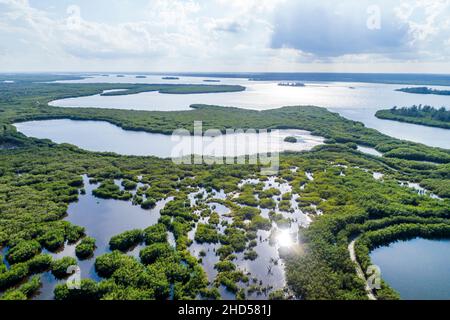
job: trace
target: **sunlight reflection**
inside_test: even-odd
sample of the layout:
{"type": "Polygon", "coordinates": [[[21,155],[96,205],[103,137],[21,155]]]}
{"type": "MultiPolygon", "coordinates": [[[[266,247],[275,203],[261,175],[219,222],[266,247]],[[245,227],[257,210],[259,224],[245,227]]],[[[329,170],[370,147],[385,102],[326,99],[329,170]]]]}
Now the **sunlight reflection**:
{"type": "Polygon", "coordinates": [[[289,248],[293,246],[294,244],[294,240],[289,230],[279,230],[277,236],[276,235],[276,240],[279,246],[282,247],[289,248]]]}

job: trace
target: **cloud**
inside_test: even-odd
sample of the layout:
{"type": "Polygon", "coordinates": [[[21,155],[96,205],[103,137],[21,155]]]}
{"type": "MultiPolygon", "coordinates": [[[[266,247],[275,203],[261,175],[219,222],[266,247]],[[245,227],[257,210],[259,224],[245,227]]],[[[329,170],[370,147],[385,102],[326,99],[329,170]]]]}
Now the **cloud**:
{"type": "Polygon", "coordinates": [[[68,70],[87,67],[99,69],[184,70],[239,71],[257,70],[276,71],[283,70],[294,71],[309,65],[324,63],[367,64],[420,61],[447,61],[450,56],[450,18],[449,0],[418,0],[414,1],[368,0],[340,2],[333,1],[291,0],[141,0],[130,5],[120,0],[101,1],[94,4],[75,0],[71,1],[76,5],[69,10],[59,2],[57,6],[52,6],[52,0],[47,0],[36,9],[26,0],[0,0],[0,68],[58,68],[68,70]],[[371,29],[367,27],[368,7],[375,4],[381,8],[381,29],[371,29]],[[115,14],[120,15],[121,19],[110,19],[115,14]]]}
{"type": "Polygon", "coordinates": [[[347,54],[388,53],[399,52],[407,50],[408,26],[396,19],[394,10],[382,1],[354,1],[340,2],[328,0],[319,2],[315,1],[290,2],[278,8],[275,20],[275,27],[271,45],[274,48],[290,47],[322,57],[335,57],[347,54]],[[374,12],[369,8],[374,8],[374,3],[380,10],[380,28],[368,28],[368,20],[374,12]]]}

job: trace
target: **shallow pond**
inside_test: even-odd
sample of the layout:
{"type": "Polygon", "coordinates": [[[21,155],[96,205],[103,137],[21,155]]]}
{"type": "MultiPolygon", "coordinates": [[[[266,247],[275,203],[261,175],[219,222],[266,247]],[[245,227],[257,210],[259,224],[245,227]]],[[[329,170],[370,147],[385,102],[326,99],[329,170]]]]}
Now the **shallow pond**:
{"type": "Polygon", "coordinates": [[[273,152],[310,150],[314,147],[323,143],[324,139],[316,136],[312,136],[309,132],[301,130],[274,130],[269,133],[259,132],[251,132],[237,133],[205,138],[189,136],[173,136],[153,133],[124,130],[108,122],[96,121],[53,120],[16,123],[15,125],[19,131],[28,136],[51,140],[58,143],[69,143],[89,151],[112,152],[125,155],[154,156],[164,158],[185,156],[193,153],[219,157],[230,156],[240,156],[250,154],[273,152]],[[285,142],[284,138],[294,136],[300,138],[298,143],[285,142]]]}
{"type": "Polygon", "coordinates": [[[370,256],[373,263],[381,268],[381,274],[383,279],[400,294],[401,298],[407,300],[450,299],[450,240],[429,240],[417,238],[409,241],[400,241],[385,247],[378,248],[371,252],[370,256]]]}

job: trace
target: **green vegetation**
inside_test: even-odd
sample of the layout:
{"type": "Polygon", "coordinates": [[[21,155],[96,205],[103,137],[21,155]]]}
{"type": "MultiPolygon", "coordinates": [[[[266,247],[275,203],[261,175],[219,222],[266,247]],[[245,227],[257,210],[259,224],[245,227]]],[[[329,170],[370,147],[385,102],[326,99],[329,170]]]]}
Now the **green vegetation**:
{"type": "Polygon", "coordinates": [[[290,136],[288,138],[287,136],[284,140],[285,142],[292,143],[297,143],[298,141],[296,137],[290,136]]]}
{"type": "Polygon", "coordinates": [[[80,259],[86,259],[92,256],[96,247],[95,243],[97,243],[95,239],[91,237],[86,237],[82,239],[82,240],[76,247],[76,252],[75,250],[76,256],[80,259]]]}
{"type": "Polygon", "coordinates": [[[137,230],[132,230],[124,232],[111,238],[109,243],[111,251],[112,250],[119,250],[125,252],[131,249],[143,241],[143,234],[142,230],[139,230],[135,229],[137,230]]]}
{"type": "Polygon", "coordinates": [[[32,297],[34,293],[36,293],[39,289],[41,285],[40,277],[38,276],[33,276],[30,280],[30,281],[22,285],[17,289],[10,289],[5,292],[0,298],[0,300],[26,300],[32,297]]]}
{"type": "Polygon", "coordinates": [[[217,243],[219,240],[219,235],[214,225],[198,223],[197,228],[195,235],[195,240],[200,243],[217,243]]]}
{"type": "Polygon", "coordinates": [[[160,242],[167,242],[167,229],[165,225],[160,223],[155,225],[151,226],[144,230],[144,235],[143,235],[145,243],[148,245],[160,242]]]}
{"type": "Polygon", "coordinates": [[[399,108],[395,107],[389,110],[381,110],[376,113],[376,115],[378,118],[410,123],[423,125],[427,126],[443,128],[450,129],[450,112],[443,107],[439,109],[434,108],[430,106],[417,106],[413,106],[408,108],[399,108]]]}
{"type": "Polygon", "coordinates": [[[58,260],[54,260],[51,264],[51,269],[52,273],[56,278],[60,279],[68,277],[70,274],[67,272],[69,267],[78,265],[77,264],[77,260],[75,258],[71,257],[65,257],[63,258],[58,260]]]}
{"type": "Polygon", "coordinates": [[[107,199],[128,200],[132,198],[132,194],[128,192],[122,190],[121,191],[119,186],[115,184],[113,180],[111,181],[105,181],[96,189],[92,191],[93,195],[94,195],[99,198],[107,199]]]}
{"type": "Polygon", "coordinates": [[[137,186],[137,183],[133,181],[124,179],[121,183],[125,190],[135,190],[137,186]]]}
{"type": "MultiPolygon", "coordinates": [[[[63,220],[70,204],[77,201],[83,187],[82,174],[100,184],[93,195],[143,204],[144,198],[154,202],[171,197],[163,209],[157,224],[144,230],[132,230],[113,237],[110,242],[112,252],[95,258],[95,267],[102,281],[83,280],[81,290],[70,290],[64,285],[57,285],[54,298],[62,300],[115,299],[174,299],[219,298],[217,287],[223,285],[239,299],[262,289],[237,267],[237,257],[241,255],[248,259],[257,259],[254,248],[260,240],[256,231],[270,229],[271,221],[262,217],[259,206],[273,208],[273,197],[282,198],[278,208],[287,212],[292,195],[298,195],[299,208],[311,213],[312,225],[299,231],[302,246],[292,252],[283,252],[288,284],[295,296],[304,299],[367,299],[363,281],[358,278],[348,252],[348,243],[357,237],[356,252],[359,263],[364,266],[369,262],[368,252],[375,246],[414,236],[433,237],[447,237],[450,211],[450,151],[395,139],[318,107],[290,107],[260,112],[210,106],[195,106],[194,110],[185,112],[154,112],[80,108],[54,108],[47,105],[48,101],[71,96],[98,94],[104,90],[123,89],[122,85],[43,84],[23,80],[0,89],[0,245],[9,249],[5,257],[11,266],[0,265],[0,289],[5,299],[26,299],[36,286],[35,276],[50,270],[57,276],[66,277],[67,266],[77,264],[76,259],[68,257],[53,261],[51,256],[40,254],[43,248],[54,250],[66,242],[75,243],[82,239],[76,251],[89,252],[95,244],[90,238],[81,239],[88,231],[63,220]],[[295,128],[308,130],[327,139],[327,143],[308,152],[281,154],[279,179],[290,184],[293,193],[282,195],[277,189],[262,190],[261,184],[238,187],[240,180],[253,178],[260,172],[261,165],[175,165],[170,160],[88,152],[66,144],[58,145],[50,141],[28,138],[17,132],[11,124],[20,121],[58,118],[107,121],[128,129],[168,133],[174,128],[183,127],[192,131],[193,120],[202,120],[205,128],[295,128]],[[217,245],[217,275],[210,285],[199,260],[190,254],[189,247],[192,241],[189,237],[197,224],[196,241],[214,241],[217,245]],[[215,201],[230,208],[229,222],[222,224],[218,215],[203,201],[192,207],[188,195],[199,188],[220,190],[240,196],[215,201]],[[444,199],[435,199],[399,185],[399,181],[416,182],[444,199]],[[383,153],[385,157],[375,157],[355,151],[355,144],[372,147],[383,153]],[[140,260],[122,253],[143,242],[148,245],[140,251],[140,260]],[[135,190],[138,175],[142,177],[143,187],[139,187],[134,196],[113,182],[121,179],[124,189],[135,190]],[[176,248],[167,243],[168,231],[174,233],[176,248]],[[384,173],[383,180],[373,179],[372,172],[384,173]],[[307,180],[305,171],[314,174],[314,181],[307,180]],[[324,214],[315,216],[312,204],[324,214]],[[199,223],[200,218],[208,218],[208,223],[199,223]]],[[[381,290],[375,293],[379,299],[399,298],[384,282],[381,290]]],[[[283,213],[271,212],[268,217],[279,225],[289,225],[290,221],[283,213]]],[[[283,291],[271,291],[270,298],[284,299],[283,291]]],[[[137,86],[127,85],[128,89],[137,90],[137,86]]]]}
{"type": "Polygon", "coordinates": [[[154,208],[156,204],[156,200],[155,200],[151,198],[149,199],[147,199],[143,201],[142,200],[141,207],[144,209],[150,209],[154,208]]]}
{"type": "Polygon", "coordinates": [[[118,91],[114,91],[102,93],[103,96],[111,96],[124,95],[135,94],[144,92],[148,92],[157,91],[162,94],[197,94],[212,93],[235,92],[244,91],[245,87],[237,85],[186,85],[180,84],[172,85],[174,84],[160,85],[147,84],[143,85],[135,85],[131,87],[128,84],[121,87],[128,87],[128,89],[118,91]]]}
{"type": "Polygon", "coordinates": [[[404,93],[423,94],[444,95],[450,95],[450,90],[442,90],[434,89],[426,87],[407,87],[409,88],[404,88],[398,89],[395,91],[406,92],[404,93]]]}
{"type": "Polygon", "coordinates": [[[173,255],[174,253],[174,249],[167,243],[155,243],[151,245],[150,245],[143,249],[140,253],[140,258],[143,264],[151,264],[155,262],[156,260],[169,257],[173,255]]]}
{"type": "Polygon", "coordinates": [[[6,257],[9,262],[13,264],[15,263],[27,261],[39,253],[41,247],[38,241],[32,240],[30,241],[22,241],[17,244],[10,249],[6,257]]]}

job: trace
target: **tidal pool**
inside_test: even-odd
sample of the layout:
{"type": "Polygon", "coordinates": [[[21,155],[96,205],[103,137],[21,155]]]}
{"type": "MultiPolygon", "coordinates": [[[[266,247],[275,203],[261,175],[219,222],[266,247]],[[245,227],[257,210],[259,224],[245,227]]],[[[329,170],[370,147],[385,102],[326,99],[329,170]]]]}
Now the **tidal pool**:
{"type": "Polygon", "coordinates": [[[51,140],[58,143],[70,143],[88,151],[113,152],[124,155],[153,156],[162,158],[179,157],[194,154],[221,157],[228,156],[233,157],[260,153],[309,150],[318,145],[323,144],[324,139],[302,130],[274,130],[268,133],[260,132],[244,132],[203,138],[188,136],[173,136],[153,133],[124,130],[108,122],[96,121],[60,120],[46,120],[18,123],[14,124],[18,130],[27,136],[51,140]],[[284,139],[289,136],[299,137],[299,142],[295,143],[284,142],[284,139]]]}
{"type": "Polygon", "coordinates": [[[395,242],[390,245],[376,249],[370,253],[372,263],[380,267],[382,278],[399,293],[402,299],[409,300],[429,300],[433,299],[442,300],[450,300],[450,240],[430,240],[419,238],[411,240],[395,242]]]}

